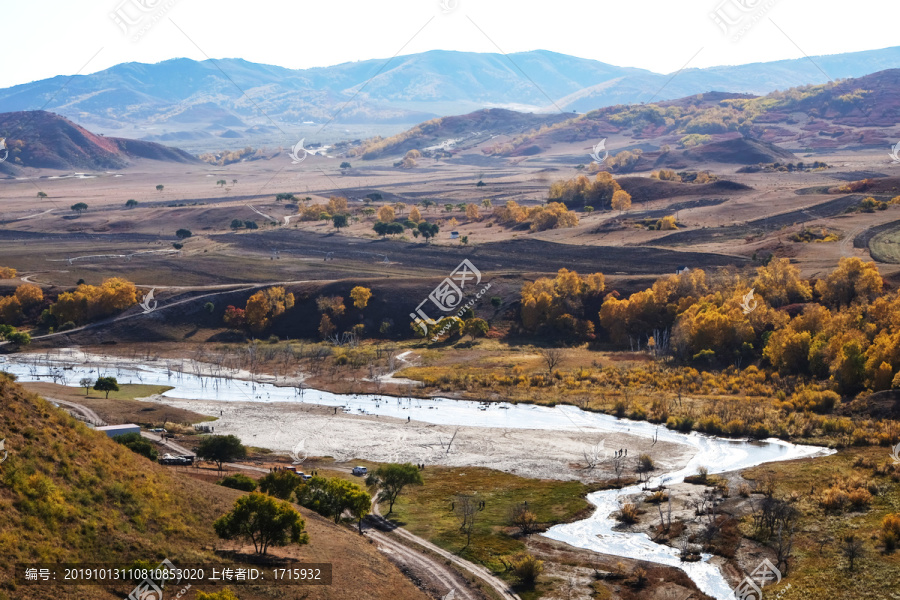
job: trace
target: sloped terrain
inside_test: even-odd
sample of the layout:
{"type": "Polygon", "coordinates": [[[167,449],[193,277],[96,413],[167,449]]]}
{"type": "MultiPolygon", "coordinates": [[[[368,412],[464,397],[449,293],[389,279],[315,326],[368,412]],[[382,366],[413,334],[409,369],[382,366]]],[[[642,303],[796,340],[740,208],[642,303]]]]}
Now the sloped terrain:
{"type": "MultiPolygon", "coordinates": [[[[30,600],[62,593],[88,599],[124,598],[133,586],[54,588],[15,585],[12,574],[15,563],[61,562],[78,563],[108,563],[126,566],[142,560],[155,564],[167,557],[175,564],[239,564],[248,558],[217,556],[212,549],[223,546],[213,533],[212,522],[230,509],[240,492],[178,475],[134,453],[74,419],[0,374],[0,425],[8,457],[0,465],[0,514],[0,600],[30,600]]],[[[310,562],[332,562],[335,577],[331,586],[292,588],[256,585],[236,588],[240,600],[298,597],[321,599],[368,598],[426,599],[422,593],[361,536],[302,509],[310,537],[309,545],[274,549],[269,554],[310,562]]],[[[209,592],[213,588],[194,586],[209,592]]]]}
{"type": "Polygon", "coordinates": [[[27,167],[66,170],[74,169],[93,170],[118,169],[126,167],[132,159],[140,158],[179,163],[198,163],[198,159],[178,149],[151,142],[101,136],[96,135],[63,117],[46,111],[0,113],[0,136],[5,137],[9,153],[8,160],[2,164],[6,167],[27,167]]]}

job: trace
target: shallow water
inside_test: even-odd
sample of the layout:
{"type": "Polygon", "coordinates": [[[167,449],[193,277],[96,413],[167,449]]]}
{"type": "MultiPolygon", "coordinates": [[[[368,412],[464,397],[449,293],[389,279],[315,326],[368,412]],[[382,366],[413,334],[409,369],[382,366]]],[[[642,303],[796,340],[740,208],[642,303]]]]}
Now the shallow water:
{"type": "MultiPolygon", "coordinates": [[[[248,402],[303,402],[343,408],[345,412],[375,414],[399,418],[410,417],[418,421],[437,424],[509,429],[541,429],[605,433],[623,433],[693,446],[697,452],[685,468],[651,478],[649,485],[678,483],[704,466],[712,473],[742,469],[770,462],[832,453],[823,448],[796,445],[774,439],[758,442],[728,440],[696,433],[682,434],[647,422],[631,421],[602,414],[587,412],[572,406],[547,407],[521,404],[493,403],[489,405],[444,398],[421,399],[371,395],[349,395],[235,379],[209,376],[177,371],[175,363],[156,362],[151,364],[126,359],[92,356],[68,349],[53,357],[35,354],[0,357],[0,369],[13,373],[23,381],[51,381],[76,387],[82,377],[115,376],[120,383],[167,385],[173,388],[162,395],[174,398],[248,402]]],[[[587,497],[597,508],[593,515],[581,521],[553,527],[543,535],[569,544],[607,554],[654,562],[679,568],[686,572],[702,591],[719,600],[734,598],[732,590],[707,554],[701,562],[682,563],[675,548],[653,543],[645,533],[613,532],[614,520],[609,516],[620,508],[619,498],[639,492],[642,486],[637,485],[622,489],[597,492],[587,497]]]]}

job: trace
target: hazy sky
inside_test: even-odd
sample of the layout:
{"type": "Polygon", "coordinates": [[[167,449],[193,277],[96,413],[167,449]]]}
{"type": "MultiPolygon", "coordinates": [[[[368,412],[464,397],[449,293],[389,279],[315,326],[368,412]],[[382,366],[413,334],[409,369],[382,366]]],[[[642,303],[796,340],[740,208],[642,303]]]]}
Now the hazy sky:
{"type": "Polygon", "coordinates": [[[882,48],[900,44],[895,27],[900,5],[888,0],[623,0],[614,1],[536,0],[248,0],[0,0],[3,46],[0,88],[62,74],[92,73],[125,61],[156,62],[180,56],[196,59],[234,57],[292,68],[303,68],[438,49],[491,52],[510,52],[545,49],[623,66],[634,66],[664,73],[674,72],[689,62],[690,67],[737,64],[882,48]],[[136,41],[130,40],[109,15],[116,13],[126,19],[157,22],[136,41]],[[756,21],[736,42],[728,38],[709,16],[713,13],[746,24],[756,21]]]}

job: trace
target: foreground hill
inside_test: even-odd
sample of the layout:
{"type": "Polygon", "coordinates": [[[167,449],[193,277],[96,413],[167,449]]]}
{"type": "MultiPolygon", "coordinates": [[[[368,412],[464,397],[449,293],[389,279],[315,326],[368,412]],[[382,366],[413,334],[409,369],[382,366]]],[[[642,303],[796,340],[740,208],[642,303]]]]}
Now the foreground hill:
{"type": "MultiPolygon", "coordinates": [[[[600,107],[658,99],[665,100],[716,90],[760,94],[804,84],[823,84],[829,80],[820,69],[834,78],[858,77],[879,70],[900,67],[900,47],[869,51],[774,62],[684,70],[673,79],[668,75],[540,50],[510,54],[434,51],[392,58],[367,60],[304,70],[295,70],[236,59],[197,62],[189,59],[173,59],[156,64],[124,63],[90,75],[46,79],[0,90],[0,111],[23,111],[45,106],[103,133],[152,127],[149,136],[174,135],[176,139],[206,138],[211,150],[218,150],[222,135],[252,137],[260,125],[271,127],[272,122],[260,122],[259,109],[285,129],[308,122],[325,123],[337,114],[337,123],[394,124],[411,124],[439,116],[465,113],[487,107],[554,113],[592,110],[600,107]],[[248,104],[243,92],[255,100],[248,104]]],[[[267,139],[284,144],[282,132],[274,128],[267,139]]]]}
{"type": "Polygon", "coordinates": [[[132,159],[147,159],[179,163],[199,163],[198,159],[183,151],[151,142],[95,135],[82,127],[57,114],[42,111],[0,113],[0,137],[5,137],[9,153],[8,160],[0,164],[0,168],[27,167],[66,170],[74,169],[95,170],[124,168],[132,159]]]}
{"type": "MultiPolygon", "coordinates": [[[[0,513],[0,600],[49,598],[47,587],[15,586],[11,572],[16,563],[60,562],[79,563],[112,563],[126,566],[142,560],[155,565],[167,557],[175,564],[210,564],[225,561],[211,550],[223,544],[214,535],[211,522],[230,509],[240,492],[175,474],[90,429],[0,374],[0,423],[9,457],[0,465],[0,513]]],[[[311,562],[333,562],[334,581],[331,586],[290,588],[288,593],[312,599],[367,598],[426,599],[423,595],[365,539],[302,509],[311,543],[302,547],[274,549],[274,554],[311,562]]],[[[115,589],[93,586],[51,589],[86,599],[126,598],[132,587],[124,584],[115,589]]],[[[285,588],[254,586],[235,589],[240,600],[259,600],[285,597],[285,588]]]]}

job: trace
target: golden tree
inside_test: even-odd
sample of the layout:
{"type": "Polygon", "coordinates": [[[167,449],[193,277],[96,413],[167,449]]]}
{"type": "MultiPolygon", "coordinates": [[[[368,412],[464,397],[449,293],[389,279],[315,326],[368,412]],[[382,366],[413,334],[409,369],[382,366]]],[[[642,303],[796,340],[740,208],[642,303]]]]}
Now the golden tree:
{"type": "Polygon", "coordinates": [[[394,209],[390,206],[385,205],[381,207],[378,211],[378,220],[388,223],[395,221],[395,213],[394,209]]]}
{"type": "Polygon", "coordinates": [[[466,205],[466,218],[470,221],[481,221],[481,215],[478,206],[471,203],[466,205]]]}
{"type": "Polygon", "coordinates": [[[362,286],[356,286],[350,291],[350,296],[354,303],[354,306],[359,309],[365,309],[373,294],[370,289],[362,286]]]}

